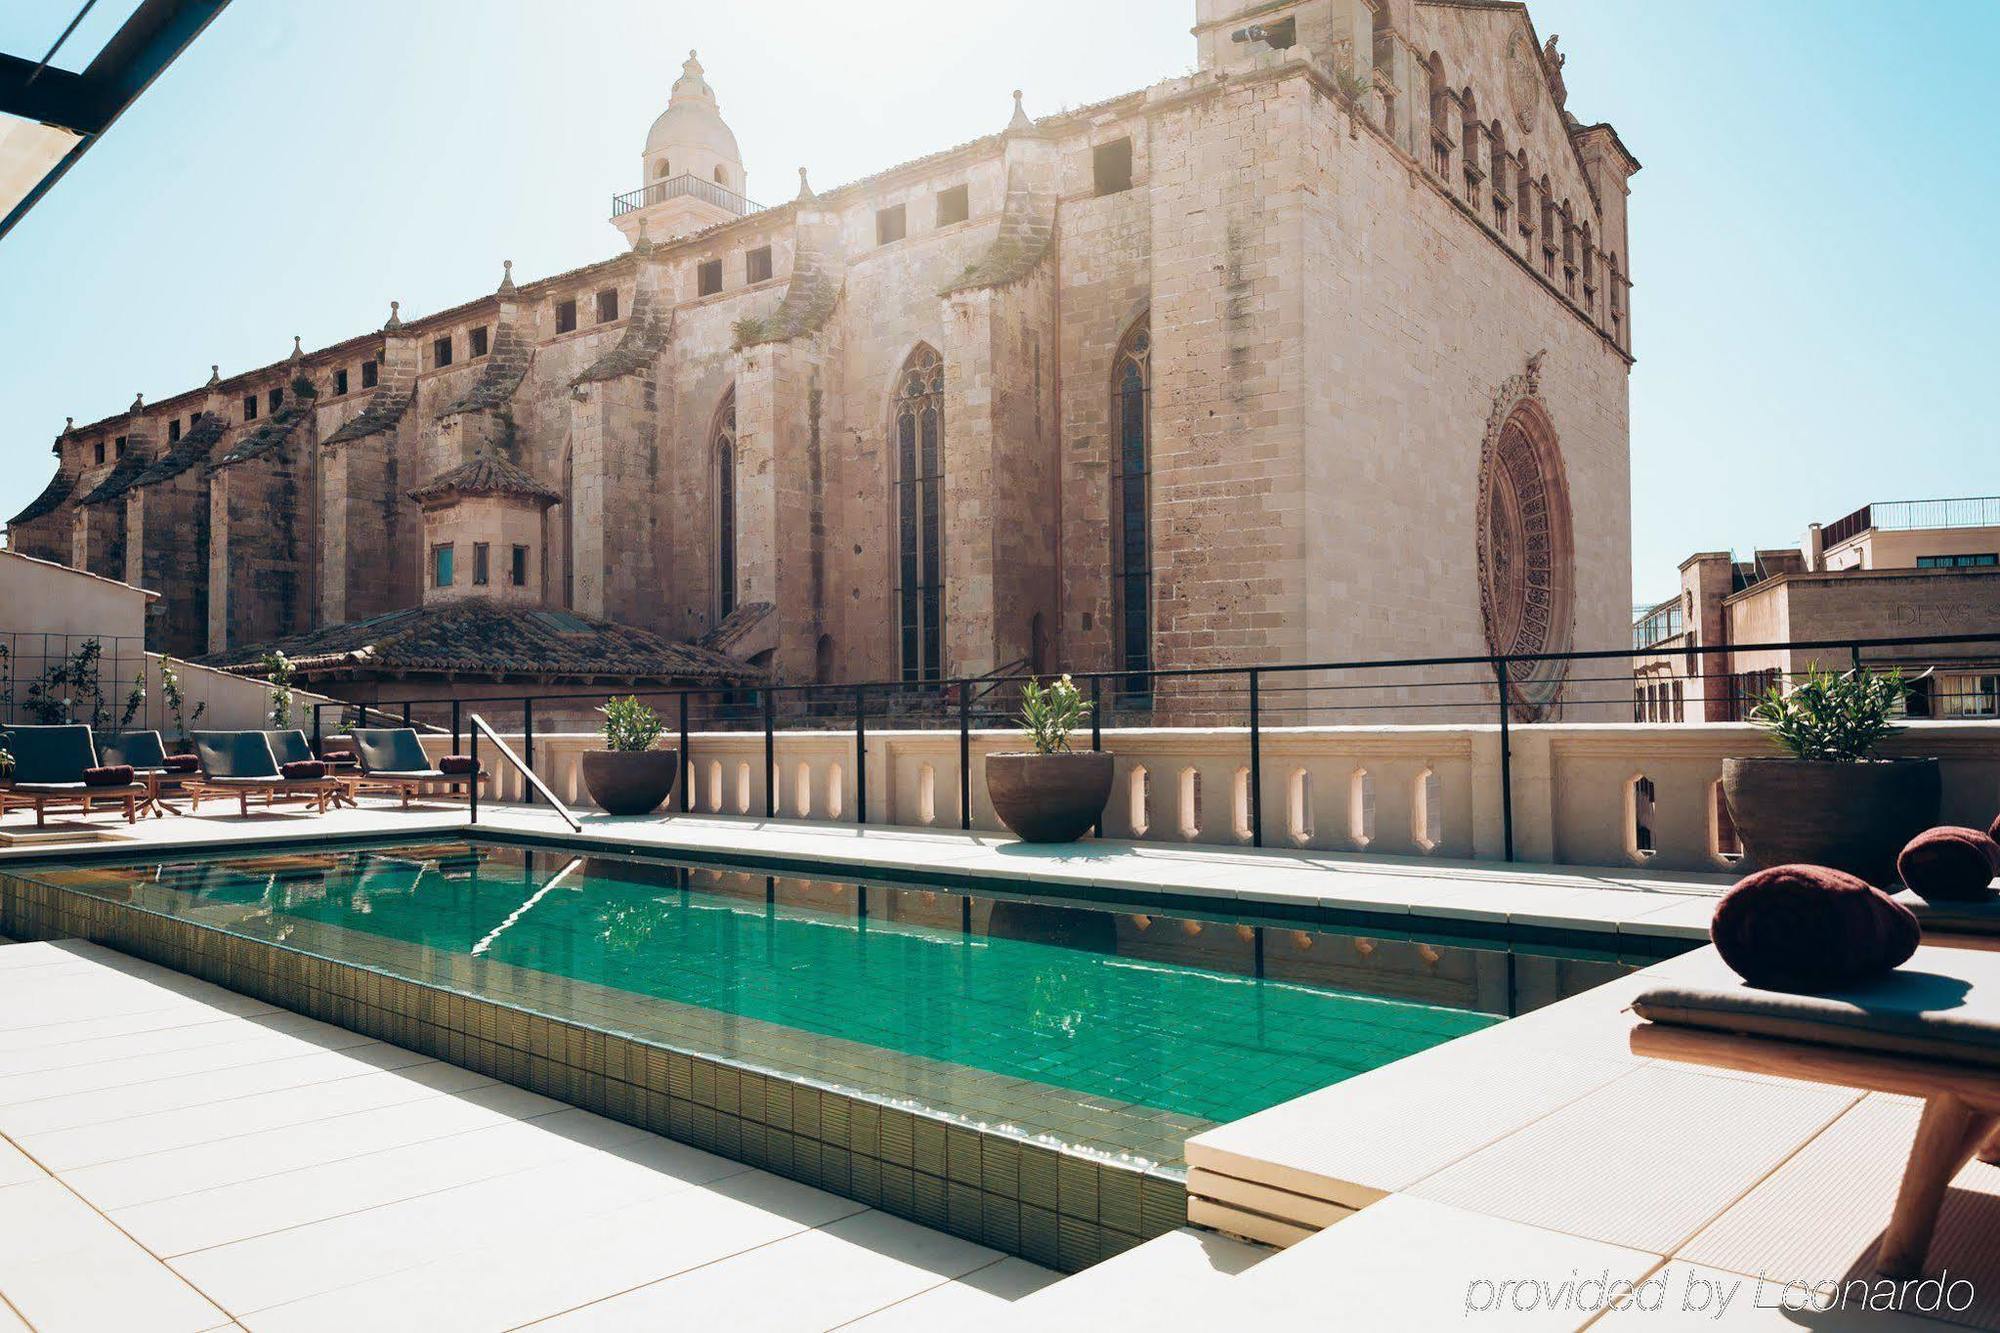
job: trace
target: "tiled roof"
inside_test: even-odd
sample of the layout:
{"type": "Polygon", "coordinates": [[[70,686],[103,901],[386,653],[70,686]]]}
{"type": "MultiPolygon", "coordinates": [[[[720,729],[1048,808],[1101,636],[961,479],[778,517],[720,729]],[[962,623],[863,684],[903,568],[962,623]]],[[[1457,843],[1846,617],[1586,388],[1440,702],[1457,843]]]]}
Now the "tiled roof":
{"type": "Polygon", "coordinates": [[[137,477],[133,484],[134,488],[150,486],[176,477],[203,461],[228,430],[228,423],[221,414],[204,412],[195,416],[181,439],[137,477]]]}
{"type": "Polygon", "coordinates": [[[322,443],[329,446],[361,439],[393,428],[405,413],[415,395],[409,385],[398,387],[384,387],[375,393],[361,411],[325,438],[322,443]]]}
{"type": "Polygon", "coordinates": [[[41,493],[25,508],[10,520],[8,526],[23,524],[43,517],[60,507],[73,491],[79,476],[60,468],[41,493]]]}
{"type": "Polygon", "coordinates": [[[495,455],[482,452],[478,456],[443,473],[406,494],[421,504],[428,504],[455,496],[474,495],[518,495],[558,504],[563,496],[524,470],[495,455]]]}
{"type": "Polygon", "coordinates": [[[112,470],[97,487],[79,501],[80,506],[103,503],[122,498],[136,483],[139,476],[151,466],[151,460],[134,452],[119,460],[112,470]]]}
{"type": "Polygon", "coordinates": [[[281,447],[313,411],[316,401],[315,397],[296,395],[283,408],[243,435],[236,444],[211,466],[212,471],[261,457],[281,447]]]}
{"type": "Polygon", "coordinates": [[[412,672],[488,678],[523,676],[606,682],[651,681],[732,682],[757,680],[762,673],[739,660],[642,629],[568,612],[504,605],[482,597],[401,610],[197,659],[198,664],[236,670],[256,670],[267,652],[283,651],[305,678],[364,677],[412,672]]]}

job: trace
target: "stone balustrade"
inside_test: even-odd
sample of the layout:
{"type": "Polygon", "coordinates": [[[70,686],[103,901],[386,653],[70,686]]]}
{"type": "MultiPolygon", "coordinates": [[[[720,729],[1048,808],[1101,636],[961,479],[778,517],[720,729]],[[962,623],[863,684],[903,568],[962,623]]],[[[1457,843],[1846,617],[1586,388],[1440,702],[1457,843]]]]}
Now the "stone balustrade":
{"type": "MultiPolygon", "coordinates": [[[[1546,724],[1511,731],[1514,848],[1519,861],[1691,871],[1726,871],[1734,862],[1718,785],[1726,756],[1775,754],[1770,742],[1749,724],[1546,724]]],[[[1493,861],[1504,857],[1499,730],[1490,725],[1268,728],[1260,733],[1261,813],[1265,847],[1493,861]]],[[[1252,844],[1249,733],[1242,728],[1106,730],[1102,744],[1117,755],[1117,773],[1103,828],[1105,837],[1242,846],[1252,844]]],[[[866,815],[871,825],[960,828],[959,735],[952,730],[868,730],[866,815]]],[[[859,811],[854,734],[848,730],[776,732],[773,783],[778,818],[852,822],[859,811]]],[[[1913,723],[1889,745],[1891,754],[1936,756],[1944,762],[1945,821],[1985,827],[2000,808],[2000,722],[1913,723]]],[[[698,814],[762,818],[767,813],[763,733],[754,731],[691,734],[690,808],[698,814]]],[[[566,803],[588,807],[578,756],[602,743],[595,733],[536,734],[533,759],[537,772],[566,803]]],[[[983,755],[1021,745],[1014,731],[971,732],[971,827],[1001,831],[985,792],[983,755]]],[[[520,800],[526,784],[502,762],[488,757],[496,800],[520,800]]],[[[425,741],[434,754],[450,749],[450,737],[425,741]]],[[[520,752],[519,734],[505,737],[520,752]]]]}

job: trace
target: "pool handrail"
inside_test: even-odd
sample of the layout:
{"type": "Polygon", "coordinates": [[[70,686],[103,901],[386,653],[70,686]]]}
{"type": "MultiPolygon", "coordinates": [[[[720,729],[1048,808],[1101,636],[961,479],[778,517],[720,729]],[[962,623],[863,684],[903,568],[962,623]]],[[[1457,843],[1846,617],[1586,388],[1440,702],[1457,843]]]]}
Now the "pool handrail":
{"type": "MultiPolygon", "coordinates": [[[[475,774],[481,770],[478,761],[480,738],[482,733],[522,775],[527,783],[558,813],[574,832],[582,832],[583,826],[577,817],[530,767],[526,765],[482,717],[475,713],[470,715],[471,733],[471,757],[475,774]]],[[[478,782],[474,781],[470,788],[469,822],[477,824],[479,811],[478,782]]]]}

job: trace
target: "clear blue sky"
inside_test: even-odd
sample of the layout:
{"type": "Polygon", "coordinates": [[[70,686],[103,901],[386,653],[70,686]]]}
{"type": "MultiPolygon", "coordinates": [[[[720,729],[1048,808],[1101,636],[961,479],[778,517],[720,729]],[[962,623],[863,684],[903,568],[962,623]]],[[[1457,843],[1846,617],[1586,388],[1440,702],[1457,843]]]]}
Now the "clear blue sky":
{"type": "MultiPolygon", "coordinates": [[[[610,194],[638,185],[638,149],[689,47],[697,47],[746,156],[753,198],[787,199],[802,163],[824,187],[1001,127],[1017,85],[1036,114],[1139,87],[1192,65],[1192,0],[1036,0],[711,3],[657,0],[239,0],[0,247],[0,519],[33,497],[52,470],[47,448],[66,414],[86,421],[199,384],[216,361],[229,373],[285,355],[296,332],[310,349],[379,325],[393,296],[412,314],[452,305],[495,286],[505,257],[530,277],[606,257],[621,243],[606,221],[610,194]]],[[[1805,526],[1874,499],[2000,493],[2000,438],[1976,385],[1994,382],[2000,267],[1985,244],[2000,221],[2000,176],[1988,89],[2000,38],[2000,5],[1990,0],[1537,0],[1538,30],[1562,34],[1572,111],[1613,122],[1645,168],[1633,183],[1636,367],[1632,380],[1635,597],[1664,596],[1685,553],[1795,543],[1805,526]]],[[[39,52],[77,0],[8,0],[0,6],[0,50],[39,52]]],[[[115,18],[132,0],[99,0],[115,18]]]]}

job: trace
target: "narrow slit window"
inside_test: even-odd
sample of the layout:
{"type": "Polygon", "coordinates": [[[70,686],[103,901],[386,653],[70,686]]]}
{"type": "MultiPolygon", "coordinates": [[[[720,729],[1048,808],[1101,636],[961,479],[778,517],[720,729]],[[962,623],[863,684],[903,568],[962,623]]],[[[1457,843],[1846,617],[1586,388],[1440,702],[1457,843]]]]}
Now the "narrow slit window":
{"type": "Polygon", "coordinates": [[[485,542],[476,542],[473,546],[473,563],[472,582],[474,586],[488,586],[490,577],[490,544],[485,542]]]}
{"type": "Polygon", "coordinates": [[[736,405],[733,386],[725,395],[717,410],[712,432],[715,500],[714,529],[716,623],[727,618],[736,607],[736,405]]]}
{"type": "Polygon", "coordinates": [[[525,545],[515,545],[511,547],[510,582],[513,587],[526,587],[527,581],[529,547],[525,545]]]}
{"type": "Polygon", "coordinates": [[[902,679],[914,682],[936,681],[943,677],[943,569],[942,514],[944,460],[943,397],[944,363],[936,350],[921,344],[910,355],[899,380],[892,421],[892,448],[895,459],[895,518],[898,541],[896,583],[902,679]]]}

